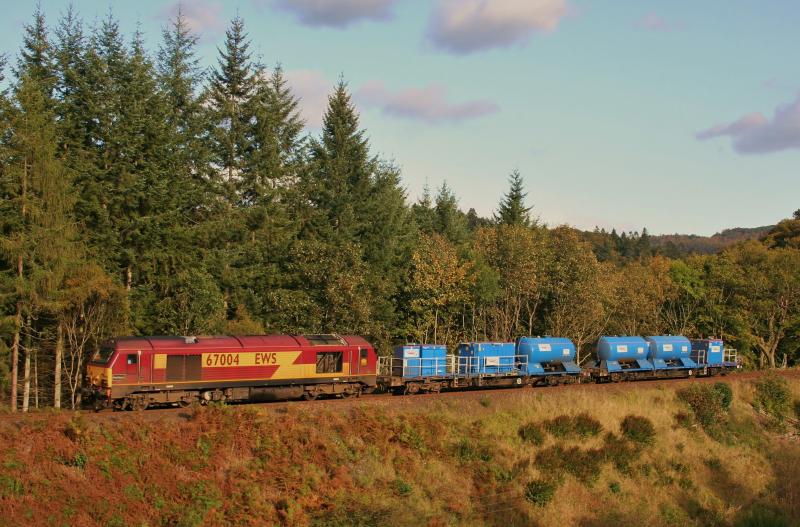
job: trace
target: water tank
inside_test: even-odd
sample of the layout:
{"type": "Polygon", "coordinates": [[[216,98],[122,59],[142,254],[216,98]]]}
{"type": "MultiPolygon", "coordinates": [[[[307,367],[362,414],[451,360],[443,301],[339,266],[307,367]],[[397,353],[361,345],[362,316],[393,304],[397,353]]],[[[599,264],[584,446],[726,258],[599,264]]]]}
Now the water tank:
{"type": "Polygon", "coordinates": [[[527,357],[527,361],[531,363],[574,362],[576,354],[576,349],[572,341],[566,338],[552,337],[521,337],[517,343],[517,355],[527,357]]]}
{"type": "Polygon", "coordinates": [[[636,336],[601,336],[597,345],[597,353],[599,361],[616,361],[639,360],[645,360],[647,356],[648,343],[643,338],[636,336]]]}
{"type": "Polygon", "coordinates": [[[685,358],[690,358],[691,350],[691,343],[686,337],[682,336],[662,335],[664,336],[650,336],[646,337],[649,349],[648,356],[649,359],[673,360],[685,358]]]}

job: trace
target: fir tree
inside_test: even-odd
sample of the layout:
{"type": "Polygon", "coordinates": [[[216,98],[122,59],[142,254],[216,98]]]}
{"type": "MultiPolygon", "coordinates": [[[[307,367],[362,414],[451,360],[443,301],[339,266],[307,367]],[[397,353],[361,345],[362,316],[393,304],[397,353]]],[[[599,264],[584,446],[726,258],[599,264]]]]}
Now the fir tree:
{"type": "Polygon", "coordinates": [[[359,119],[344,81],[340,81],[333,93],[329,97],[328,106],[324,118],[321,138],[311,140],[309,174],[304,184],[306,192],[314,210],[312,224],[306,229],[308,234],[325,238],[331,241],[356,241],[370,219],[364,208],[372,186],[372,176],[375,169],[375,161],[369,154],[368,142],[359,126],[359,119]]]}
{"type": "Polygon", "coordinates": [[[525,207],[525,198],[527,194],[524,190],[524,186],[522,177],[518,171],[514,170],[509,178],[510,186],[508,193],[504,195],[503,199],[500,204],[498,211],[495,215],[495,219],[499,224],[528,226],[531,224],[530,215],[531,207],[525,207]]]}
{"type": "Polygon", "coordinates": [[[212,133],[214,140],[214,161],[221,173],[223,180],[222,185],[231,201],[235,201],[235,186],[243,168],[246,154],[249,148],[248,134],[251,117],[248,110],[251,108],[250,101],[254,94],[256,86],[256,69],[250,59],[249,47],[250,41],[244,27],[244,20],[240,17],[235,17],[226,32],[225,48],[219,50],[218,67],[212,72],[208,94],[208,102],[210,107],[212,122],[212,133]]]}
{"type": "Polygon", "coordinates": [[[435,200],[435,231],[448,239],[452,243],[457,246],[464,243],[468,239],[467,223],[465,215],[459,210],[457,198],[445,181],[439,190],[435,200]]]}

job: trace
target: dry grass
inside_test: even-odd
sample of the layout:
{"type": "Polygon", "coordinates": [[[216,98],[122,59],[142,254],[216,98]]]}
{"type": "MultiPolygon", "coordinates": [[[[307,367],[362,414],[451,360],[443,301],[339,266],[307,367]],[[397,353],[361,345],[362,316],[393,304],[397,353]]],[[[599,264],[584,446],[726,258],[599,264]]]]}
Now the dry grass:
{"type": "MultiPolygon", "coordinates": [[[[421,397],[399,407],[362,403],[307,412],[303,405],[198,409],[193,418],[179,425],[126,415],[116,422],[88,423],[63,416],[45,416],[19,424],[0,424],[0,439],[7,448],[0,454],[0,517],[4,523],[22,525],[179,525],[430,525],[567,525],[594,526],[628,524],[669,525],[741,525],[756,510],[783,517],[788,525],[800,523],[800,444],[765,427],[752,409],[753,383],[731,378],[734,399],[723,435],[715,440],[700,427],[676,426],[675,413],[688,410],[669,385],[610,386],[592,390],[521,389],[510,396],[472,398],[421,397]],[[582,439],[560,439],[547,432],[540,446],[520,438],[520,426],[583,413],[593,415],[604,428],[598,435],[582,439]],[[621,471],[603,455],[608,433],[621,442],[620,423],[629,415],[642,416],[654,424],[655,444],[638,446],[626,442],[627,470],[621,471]],[[536,465],[539,453],[564,451],[574,457],[599,455],[599,477],[575,478],[576,467],[555,471],[536,465]],[[551,500],[542,506],[524,498],[528,482],[551,481],[557,486],[551,500]]],[[[789,381],[795,399],[800,399],[800,380],[789,381]]]]}

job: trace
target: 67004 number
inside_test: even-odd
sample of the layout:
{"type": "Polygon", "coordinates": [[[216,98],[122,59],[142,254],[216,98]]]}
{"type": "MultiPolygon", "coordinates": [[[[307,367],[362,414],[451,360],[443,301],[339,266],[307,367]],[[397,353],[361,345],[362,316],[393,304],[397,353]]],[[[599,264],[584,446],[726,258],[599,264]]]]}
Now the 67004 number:
{"type": "Polygon", "coordinates": [[[219,366],[228,366],[239,365],[239,354],[220,354],[212,353],[206,355],[205,365],[210,367],[219,366]]]}

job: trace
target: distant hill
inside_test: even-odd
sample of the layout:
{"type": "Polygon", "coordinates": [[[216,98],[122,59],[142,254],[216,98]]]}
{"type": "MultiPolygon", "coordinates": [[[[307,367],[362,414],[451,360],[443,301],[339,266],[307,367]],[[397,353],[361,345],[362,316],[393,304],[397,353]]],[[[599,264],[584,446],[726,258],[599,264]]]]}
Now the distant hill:
{"type": "Polygon", "coordinates": [[[666,254],[673,255],[684,255],[693,253],[706,254],[715,253],[731,245],[745,240],[758,239],[766,235],[775,225],[749,228],[733,228],[724,230],[711,236],[705,236],[681,234],[657,235],[651,236],[651,246],[659,249],[666,254]]]}

